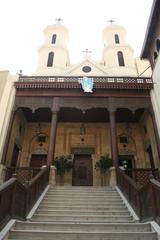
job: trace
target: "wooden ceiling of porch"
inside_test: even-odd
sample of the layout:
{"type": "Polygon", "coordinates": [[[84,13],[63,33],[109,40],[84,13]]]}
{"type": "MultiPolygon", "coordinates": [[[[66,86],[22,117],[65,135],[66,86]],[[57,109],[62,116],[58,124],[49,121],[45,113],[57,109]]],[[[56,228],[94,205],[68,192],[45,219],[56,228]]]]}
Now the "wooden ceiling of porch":
{"type": "MultiPolygon", "coordinates": [[[[82,113],[82,110],[74,108],[61,108],[59,112],[58,113],[58,122],[109,122],[109,114],[106,108],[94,108],[86,110],[85,113],[82,113]]],[[[33,114],[31,110],[32,109],[25,108],[21,109],[23,110],[24,115],[28,122],[51,122],[51,112],[49,108],[45,108],[37,109],[33,114]]],[[[138,122],[140,119],[144,111],[144,109],[137,109],[134,113],[130,110],[125,108],[118,108],[116,112],[116,122],[138,122]]]]}

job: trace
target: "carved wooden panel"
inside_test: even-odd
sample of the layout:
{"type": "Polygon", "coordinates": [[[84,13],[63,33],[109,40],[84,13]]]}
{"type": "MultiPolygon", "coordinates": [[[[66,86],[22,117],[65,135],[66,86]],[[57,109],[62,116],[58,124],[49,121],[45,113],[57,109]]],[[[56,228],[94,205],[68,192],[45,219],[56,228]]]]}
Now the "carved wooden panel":
{"type": "Polygon", "coordinates": [[[73,185],[76,186],[89,186],[93,185],[92,174],[92,160],[90,155],[75,155],[74,161],[73,174],[73,185]]]}

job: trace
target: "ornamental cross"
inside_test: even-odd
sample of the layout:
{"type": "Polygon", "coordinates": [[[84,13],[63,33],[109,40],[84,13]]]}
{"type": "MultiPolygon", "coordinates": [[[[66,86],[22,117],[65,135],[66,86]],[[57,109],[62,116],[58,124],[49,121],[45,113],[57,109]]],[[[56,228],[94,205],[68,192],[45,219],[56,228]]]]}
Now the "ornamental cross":
{"type": "Polygon", "coordinates": [[[60,18],[56,18],[58,19],[55,19],[57,23],[59,23],[64,20],[60,18]]]}
{"type": "Polygon", "coordinates": [[[82,50],[82,54],[83,52],[86,57],[91,53],[93,52],[91,51],[87,48],[83,51],[82,50]]]}
{"type": "Polygon", "coordinates": [[[112,25],[115,21],[111,19],[107,21],[110,22],[112,25]]]}

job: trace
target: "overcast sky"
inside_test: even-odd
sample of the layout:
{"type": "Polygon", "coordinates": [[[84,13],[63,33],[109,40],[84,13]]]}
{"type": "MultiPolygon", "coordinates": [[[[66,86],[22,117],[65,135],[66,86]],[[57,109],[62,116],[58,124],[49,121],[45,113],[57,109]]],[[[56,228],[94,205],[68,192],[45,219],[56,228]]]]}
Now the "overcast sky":
{"type": "Polygon", "coordinates": [[[147,24],[153,0],[0,0],[0,70],[10,70],[10,72],[14,74],[22,69],[24,74],[34,74],[38,61],[38,49],[43,43],[43,31],[46,26],[55,23],[55,19],[60,17],[64,20],[63,23],[69,30],[70,38],[69,51],[71,64],[76,64],[83,60],[83,56],[82,51],[86,48],[92,51],[91,57],[95,60],[100,60],[101,58],[103,45],[102,44],[102,30],[109,24],[108,19],[114,19],[118,25],[122,25],[128,30],[128,42],[135,50],[135,56],[139,56],[141,51],[147,24]]]}

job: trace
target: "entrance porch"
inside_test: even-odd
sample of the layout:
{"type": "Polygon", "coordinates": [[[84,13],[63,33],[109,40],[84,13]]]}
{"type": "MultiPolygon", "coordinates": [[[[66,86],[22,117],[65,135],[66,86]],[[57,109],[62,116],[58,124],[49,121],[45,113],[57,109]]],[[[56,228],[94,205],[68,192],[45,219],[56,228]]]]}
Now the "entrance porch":
{"type": "MultiPolygon", "coordinates": [[[[55,157],[62,155],[72,155],[73,169],[69,172],[65,174],[64,181],[64,185],[68,185],[97,186],[101,185],[101,179],[100,172],[95,170],[95,163],[99,160],[101,156],[107,153],[112,158],[113,166],[122,166],[125,168],[158,168],[159,164],[158,149],[156,143],[156,136],[154,132],[154,123],[149,112],[149,103],[143,98],[137,100],[138,104],[133,103],[133,99],[117,98],[110,104],[109,98],[103,99],[88,99],[84,104],[84,99],[73,98],[67,99],[60,99],[58,108],[52,110],[48,107],[41,107],[36,105],[38,109],[31,109],[29,103],[22,104],[19,97],[17,100],[17,109],[13,119],[12,127],[10,133],[8,148],[6,152],[5,163],[6,167],[28,167],[32,168],[41,166],[49,163],[53,165],[55,157]]],[[[56,183],[60,185],[59,177],[56,175],[56,183]]]]}

